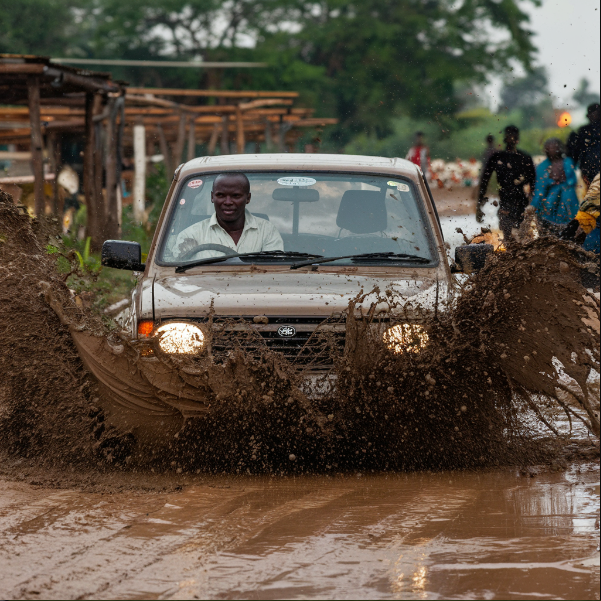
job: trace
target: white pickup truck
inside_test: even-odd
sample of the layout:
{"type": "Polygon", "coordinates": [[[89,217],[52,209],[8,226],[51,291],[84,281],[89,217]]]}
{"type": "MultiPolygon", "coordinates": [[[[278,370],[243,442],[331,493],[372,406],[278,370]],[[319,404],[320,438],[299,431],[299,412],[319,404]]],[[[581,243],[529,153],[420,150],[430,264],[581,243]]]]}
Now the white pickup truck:
{"type": "MultiPolygon", "coordinates": [[[[396,158],[316,154],[248,154],[197,158],[177,168],[146,262],[142,264],[140,244],[122,241],[105,241],[101,260],[105,266],[143,272],[133,293],[129,321],[132,339],[157,341],[162,354],[203,357],[212,365],[223,361],[230,351],[240,346],[244,331],[254,331],[253,345],[264,345],[299,367],[308,378],[328,370],[332,359],[313,343],[315,331],[327,325],[342,353],[345,347],[345,315],[351,302],[361,291],[388,290],[414,305],[432,309],[436,304],[443,305],[452,294],[453,278],[445,250],[441,227],[428,185],[420,170],[410,162],[396,158]],[[245,235],[263,237],[266,251],[256,239],[247,252],[240,252],[248,241],[228,239],[227,226],[216,212],[212,194],[217,176],[234,173],[245,175],[250,185],[250,200],[246,206],[245,235]],[[182,244],[192,231],[194,244],[182,244]]],[[[165,374],[168,364],[160,361],[149,347],[137,364],[141,371],[160,393],[158,404],[184,418],[206,410],[202,398],[183,394],[176,379],[165,374]]],[[[416,352],[428,339],[418,316],[405,312],[403,320],[392,320],[382,334],[382,342],[395,352],[411,345],[416,352]]],[[[469,245],[458,249],[456,256],[468,272],[483,264],[490,245],[469,245]]],[[[118,410],[127,411],[131,424],[136,424],[135,414],[153,412],[113,392],[118,410]]]]}

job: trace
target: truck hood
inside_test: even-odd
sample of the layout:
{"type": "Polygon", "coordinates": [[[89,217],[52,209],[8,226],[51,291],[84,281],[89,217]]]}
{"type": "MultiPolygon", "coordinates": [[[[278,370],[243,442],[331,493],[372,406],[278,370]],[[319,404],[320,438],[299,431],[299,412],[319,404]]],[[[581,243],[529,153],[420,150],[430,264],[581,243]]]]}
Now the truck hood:
{"type": "MultiPolygon", "coordinates": [[[[405,299],[410,306],[431,309],[437,301],[444,302],[447,296],[447,286],[441,282],[438,286],[436,279],[425,277],[416,278],[405,275],[368,276],[355,274],[314,272],[233,272],[157,277],[154,282],[154,315],[156,319],[172,317],[203,317],[209,315],[212,306],[215,314],[229,316],[279,315],[286,316],[327,316],[347,309],[349,302],[362,293],[368,293],[377,288],[383,293],[388,290],[405,299]]],[[[371,293],[359,307],[369,308],[376,300],[376,293],[371,293]]],[[[388,310],[388,303],[381,303],[381,310],[388,310]]],[[[150,303],[144,302],[143,306],[148,307],[150,303]]],[[[150,318],[149,314],[140,318],[150,318]]]]}

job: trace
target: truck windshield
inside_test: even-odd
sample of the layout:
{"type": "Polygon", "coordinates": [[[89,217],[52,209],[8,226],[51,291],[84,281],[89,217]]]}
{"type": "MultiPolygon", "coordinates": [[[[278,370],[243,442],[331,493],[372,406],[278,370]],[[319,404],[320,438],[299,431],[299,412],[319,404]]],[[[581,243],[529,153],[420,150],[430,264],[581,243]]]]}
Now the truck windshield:
{"type": "Polygon", "coordinates": [[[210,196],[214,181],[218,174],[201,174],[183,181],[174,200],[169,223],[162,240],[158,257],[159,264],[181,266],[201,259],[237,253],[265,253],[246,257],[238,256],[218,263],[222,265],[233,261],[270,263],[299,262],[299,253],[317,257],[342,257],[327,264],[338,265],[358,264],[352,255],[371,255],[361,259],[361,263],[387,265],[408,263],[407,257],[424,259],[411,262],[412,267],[430,266],[433,259],[432,238],[417,189],[410,180],[390,176],[312,172],[256,172],[246,174],[250,182],[251,200],[246,206],[243,232],[237,245],[220,223],[210,196]]]}

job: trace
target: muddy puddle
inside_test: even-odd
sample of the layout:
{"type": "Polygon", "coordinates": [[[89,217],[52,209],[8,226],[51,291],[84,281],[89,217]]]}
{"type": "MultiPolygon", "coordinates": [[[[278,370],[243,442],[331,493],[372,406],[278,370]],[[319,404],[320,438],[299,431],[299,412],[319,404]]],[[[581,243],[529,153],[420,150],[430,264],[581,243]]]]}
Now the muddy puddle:
{"type": "Polygon", "coordinates": [[[131,489],[120,492],[113,487],[51,489],[26,482],[0,480],[0,596],[5,599],[137,599],[293,599],[313,598],[418,599],[455,598],[478,599],[599,599],[599,471],[597,462],[573,464],[567,471],[512,470],[371,475],[355,473],[343,476],[255,477],[144,476],[151,490],[131,489]]]}
{"type": "Polygon", "coordinates": [[[54,239],[44,223],[33,222],[0,197],[0,319],[4,341],[0,355],[0,598],[599,598],[598,525],[599,501],[599,295],[581,285],[580,272],[599,269],[572,247],[544,239],[530,240],[496,255],[478,275],[464,282],[453,305],[424,318],[429,344],[414,333],[409,339],[422,350],[391,351],[383,346],[381,329],[406,302],[388,290],[363,290],[333,326],[346,332],[344,354],[332,351],[333,387],[312,395],[297,368],[266,351],[252,354],[240,349],[219,363],[209,358],[175,358],[162,354],[155,340],[148,349],[82,308],[57,272],[47,246],[54,239]],[[145,423],[111,420],[110,391],[140,407],[161,408],[155,430],[162,442],[141,435],[145,423]],[[142,357],[154,352],[152,369],[145,369],[142,357]]]}

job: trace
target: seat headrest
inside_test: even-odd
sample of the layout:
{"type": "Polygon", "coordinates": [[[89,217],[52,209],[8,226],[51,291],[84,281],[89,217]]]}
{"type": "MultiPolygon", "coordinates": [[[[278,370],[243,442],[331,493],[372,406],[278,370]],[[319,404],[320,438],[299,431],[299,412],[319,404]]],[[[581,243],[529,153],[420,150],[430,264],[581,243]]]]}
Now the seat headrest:
{"type": "Polygon", "coordinates": [[[342,197],[338,212],[336,223],[338,227],[345,229],[357,234],[363,234],[379,232],[385,230],[387,226],[387,218],[385,200],[384,194],[380,191],[352,190],[347,190],[342,197]]]}

